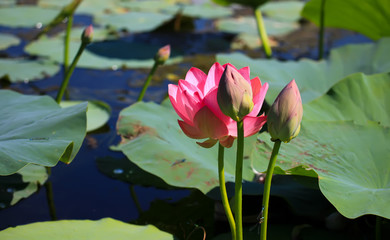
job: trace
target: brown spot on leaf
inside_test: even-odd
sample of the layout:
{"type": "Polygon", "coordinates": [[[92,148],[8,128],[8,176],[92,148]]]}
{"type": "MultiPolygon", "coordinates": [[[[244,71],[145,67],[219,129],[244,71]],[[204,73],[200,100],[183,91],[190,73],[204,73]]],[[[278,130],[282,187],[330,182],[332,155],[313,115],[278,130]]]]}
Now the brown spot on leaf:
{"type": "Polygon", "coordinates": [[[190,178],[193,173],[195,172],[195,168],[190,168],[190,169],[187,173],[187,174],[186,178],[190,178]]]}
{"type": "Polygon", "coordinates": [[[127,142],[136,138],[141,135],[147,134],[152,135],[158,137],[158,135],[155,129],[147,126],[144,126],[139,123],[131,123],[130,126],[130,128],[132,131],[128,133],[124,133],[121,135],[122,139],[121,140],[121,144],[127,142]]]}

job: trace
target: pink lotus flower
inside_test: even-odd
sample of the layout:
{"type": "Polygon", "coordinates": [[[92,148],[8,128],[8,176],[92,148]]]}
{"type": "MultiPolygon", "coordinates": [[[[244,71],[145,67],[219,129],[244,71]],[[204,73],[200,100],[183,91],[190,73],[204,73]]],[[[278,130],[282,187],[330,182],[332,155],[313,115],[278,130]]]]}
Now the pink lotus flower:
{"type": "Polygon", "coordinates": [[[217,101],[217,93],[220,80],[225,69],[228,65],[238,71],[251,87],[254,107],[251,112],[243,118],[244,128],[244,136],[248,137],[258,132],[266,121],[266,115],[257,116],[262,106],[268,87],[266,82],[263,86],[258,76],[250,80],[250,70],[248,66],[238,70],[232,64],[226,64],[222,66],[216,62],[210,69],[207,76],[203,71],[196,68],[192,68],[188,71],[184,80],[179,80],[178,85],[169,84],[168,88],[169,96],[172,105],[176,112],[182,120],[178,121],[181,128],[188,137],[195,139],[208,139],[202,142],[197,142],[200,146],[208,148],[213,146],[219,141],[225,147],[231,147],[237,135],[237,124],[234,120],[222,113],[217,101]]]}

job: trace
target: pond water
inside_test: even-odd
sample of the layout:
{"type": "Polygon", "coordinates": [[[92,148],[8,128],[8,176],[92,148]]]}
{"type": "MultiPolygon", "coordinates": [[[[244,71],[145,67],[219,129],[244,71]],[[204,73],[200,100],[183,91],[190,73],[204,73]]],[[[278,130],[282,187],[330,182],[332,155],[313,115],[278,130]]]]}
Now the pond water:
{"type": "MultiPolygon", "coordinates": [[[[98,219],[109,217],[127,222],[146,223],[154,223],[162,229],[176,234],[180,237],[187,236],[196,224],[203,224],[210,234],[228,231],[227,223],[221,218],[220,205],[212,199],[218,199],[218,193],[213,192],[211,198],[203,196],[198,190],[176,189],[164,189],[116,180],[115,175],[131,174],[139,169],[128,161],[123,153],[109,150],[110,146],[117,144],[121,139],[116,132],[116,124],[120,111],[135,102],[148,73],[148,69],[95,70],[76,68],[70,82],[68,93],[71,100],[100,100],[110,105],[112,112],[109,120],[104,127],[87,135],[81,148],[73,162],[67,165],[60,162],[52,171],[49,180],[52,186],[52,201],[55,207],[55,215],[57,219],[98,219]],[[115,162],[114,166],[108,167],[111,174],[104,174],[107,161],[115,162]],[[183,215],[183,209],[188,211],[187,215],[183,215]]],[[[192,23],[196,28],[190,32],[175,33],[163,30],[154,32],[128,35],[118,40],[90,45],[88,49],[96,54],[108,57],[125,58],[129,52],[138,48],[136,44],[141,43],[152,47],[136,53],[139,59],[155,53],[157,48],[166,44],[171,44],[173,50],[172,55],[182,55],[186,57],[183,62],[172,66],[162,66],[157,72],[155,79],[145,96],[144,101],[162,102],[167,94],[167,87],[170,82],[166,73],[174,74],[178,78],[184,78],[186,71],[193,65],[206,71],[215,60],[214,54],[230,51],[229,47],[234,35],[215,31],[209,32],[201,32],[211,27],[210,21],[196,20],[192,23]]],[[[43,186],[38,192],[11,207],[0,210],[0,230],[10,227],[40,221],[49,221],[53,218],[47,199],[47,187],[43,186]]],[[[303,224],[309,222],[324,229],[324,218],[317,218],[319,214],[306,214],[296,215],[282,198],[276,198],[273,203],[280,208],[274,210],[273,217],[276,223],[287,224],[303,224]]],[[[5,87],[27,94],[55,96],[63,75],[61,71],[53,76],[39,81],[13,84],[5,87]]],[[[285,60],[303,57],[317,58],[317,50],[314,46],[303,51],[285,40],[285,44],[275,49],[276,58],[285,60]]],[[[349,43],[366,42],[370,41],[361,35],[345,31],[332,31],[327,34],[327,50],[349,43]]],[[[250,207],[253,203],[260,202],[261,197],[257,195],[244,198],[244,212],[247,217],[246,222],[247,226],[254,226],[259,209],[250,207]]],[[[13,58],[27,55],[23,50],[28,41],[24,40],[18,45],[1,52],[1,56],[13,58]]],[[[333,212],[333,208],[316,188],[310,196],[316,196],[321,206],[321,217],[333,212]]],[[[22,36],[29,36],[30,29],[14,29],[1,27],[0,32],[9,32],[22,36]]],[[[91,19],[84,16],[77,16],[74,25],[85,25],[91,23],[91,19]]],[[[263,56],[260,48],[247,53],[253,56],[263,56]]],[[[313,34],[311,28],[306,28],[307,34],[313,34]]],[[[339,239],[343,239],[343,234],[336,235],[339,239]]],[[[314,45],[311,41],[307,45],[314,45]]],[[[285,181],[282,177],[280,181],[285,181]]]]}

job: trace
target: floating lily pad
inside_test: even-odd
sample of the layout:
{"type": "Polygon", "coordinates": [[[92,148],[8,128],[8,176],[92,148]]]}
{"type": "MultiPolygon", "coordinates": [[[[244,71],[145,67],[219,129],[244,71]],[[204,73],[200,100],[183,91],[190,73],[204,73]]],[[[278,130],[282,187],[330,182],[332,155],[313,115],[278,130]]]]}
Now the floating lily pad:
{"type": "MultiPolygon", "coordinates": [[[[133,162],[144,170],[162,178],[167,183],[173,186],[189,188],[196,188],[205,193],[218,185],[217,162],[217,145],[210,149],[205,149],[196,144],[196,140],[188,138],[181,130],[177,122],[178,117],[172,108],[165,105],[160,105],[150,102],[149,103],[139,102],[121,111],[117,125],[117,131],[122,137],[122,141],[116,148],[121,151],[133,162]]],[[[225,150],[225,165],[226,181],[234,181],[235,167],[235,152],[236,148],[234,144],[233,147],[225,150]]],[[[245,139],[245,151],[244,155],[248,157],[256,141],[256,135],[245,139]]],[[[245,179],[250,180],[255,176],[250,167],[250,159],[244,160],[244,168],[243,175],[245,179]]]]}
{"type": "Polygon", "coordinates": [[[35,240],[48,239],[83,239],[104,240],[113,238],[117,240],[140,239],[170,240],[174,239],[172,235],[161,231],[152,225],[142,226],[133,225],[109,218],[105,218],[97,221],[87,220],[65,220],[50,222],[39,222],[20,226],[13,228],[8,228],[0,232],[0,238],[4,240],[25,239],[35,240]]]}
{"type": "Polygon", "coordinates": [[[44,25],[50,22],[59,12],[58,10],[50,9],[46,9],[35,6],[15,6],[13,7],[8,7],[0,8],[0,25],[3,25],[11,27],[34,27],[39,23],[44,25]]]}
{"type": "MultiPolygon", "coordinates": [[[[87,132],[89,132],[97,129],[101,127],[108,122],[109,118],[110,118],[111,110],[110,106],[103,102],[99,101],[88,101],[87,114],[87,132]]],[[[61,101],[60,106],[65,108],[68,107],[83,103],[83,101],[61,101]]]]}
{"type": "Polygon", "coordinates": [[[50,61],[43,61],[19,59],[0,59],[0,79],[5,77],[12,82],[27,82],[31,81],[38,80],[51,76],[55,74],[59,71],[60,67],[56,64],[50,61]]]}
{"type": "MultiPolygon", "coordinates": [[[[325,4],[325,19],[324,26],[342,28],[352,30],[361,33],[374,40],[377,40],[382,37],[390,36],[390,3],[386,0],[378,0],[362,1],[358,3],[354,0],[345,0],[341,1],[337,0],[327,0],[325,4]],[[343,8],[343,12],[339,10],[343,8]]],[[[322,0],[310,0],[305,6],[302,12],[302,16],[319,25],[319,16],[322,0]]]]}
{"type": "Polygon", "coordinates": [[[45,96],[32,96],[24,95],[8,90],[0,90],[0,115],[2,116],[0,124],[0,175],[8,175],[16,172],[25,166],[31,164],[53,167],[59,160],[69,164],[73,159],[81,146],[85,135],[86,121],[86,113],[87,103],[83,103],[72,107],[62,109],[52,98],[45,96]]]}
{"type": "MultiPolygon", "coordinates": [[[[257,25],[256,22],[255,17],[251,17],[242,17],[222,19],[216,21],[216,26],[218,30],[231,33],[245,33],[254,35],[258,35],[257,25]]],[[[264,18],[264,22],[266,30],[268,35],[273,36],[278,36],[287,34],[299,28],[299,24],[295,22],[286,22],[274,20],[272,19],[264,18]]]]}
{"type": "Polygon", "coordinates": [[[0,33],[0,50],[6,49],[11,46],[18,45],[20,43],[20,39],[15,36],[10,34],[0,33]]]}
{"type": "Polygon", "coordinates": [[[164,23],[170,20],[174,16],[170,14],[157,13],[137,12],[128,12],[121,14],[103,14],[99,15],[94,19],[97,24],[104,26],[109,26],[116,29],[120,30],[121,29],[125,29],[132,33],[136,33],[149,31],[153,30],[164,23]]]}
{"type": "MultiPolygon", "coordinates": [[[[324,96],[304,106],[304,115],[307,115],[302,124],[301,134],[288,144],[282,144],[276,165],[278,166],[276,173],[285,174],[305,174],[294,172],[293,168],[302,165],[318,173],[320,190],[337,209],[340,213],[349,218],[355,218],[362,215],[369,214],[390,218],[390,211],[387,200],[390,196],[390,161],[390,148],[388,144],[390,140],[388,106],[386,106],[387,96],[384,92],[389,89],[390,77],[388,73],[369,76],[361,74],[353,74],[344,79],[337,84],[324,96]],[[325,119],[320,117],[329,114],[325,119]]],[[[268,134],[259,137],[263,143],[263,146],[257,146],[258,150],[253,152],[254,168],[265,172],[273,145],[268,134]]]]}
{"type": "MultiPolygon", "coordinates": [[[[202,4],[184,5],[182,5],[182,14],[189,17],[203,18],[207,18],[211,19],[218,18],[228,17],[232,15],[232,10],[229,8],[218,6],[214,4],[210,3],[206,3],[202,4]]],[[[171,8],[166,10],[171,10],[168,12],[174,13],[171,8]]]]}
{"type": "MultiPolygon", "coordinates": [[[[144,43],[136,42],[135,43],[121,40],[117,40],[115,41],[110,41],[94,42],[87,47],[84,51],[78,62],[77,67],[96,69],[116,69],[121,67],[138,68],[151,68],[154,63],[153,59],[156,53],[161,46],[152,45],[144,43]]],[[[35,41],[26,46],[25,51],[33,55],[43,56],[62,64],[63,58],[63,34],[60,34],[51,38],[44,36],[37,41],[35,41]]],[[[71,59],[78,51],[80,44],[80,36],[82,31],[81,29],[72,30],[70,45],[69,43],[69,55],[71,59]]],[[[94,41],[113,38],[106,29],[96,29],[94,32],[94,41]]],[[[179,62],[183,59],[180,55],[169,59],[165,64],[170,64],[179,62]]]]}
{"type": "Polygon", "coordinates": [[[321,96],[325,93],[336,83],[343,78],[352,73],[361,72],[368,74],[378,73],[390,71],[390,55],[387,53],[390,52],[390,38],[384,38],[376,43],[360,44],[354,44],[348,45],[332,50],[328,60],[317,61],[308,59],[302,59],[298,61],[291,61],[283,62],[275,60],[252,59],[240,53],[226,54],[217,54],[217,60],[220,64],[229,62],[239,68],[250,66],[252,77],[259,76],[262,81],[270,84],[266,97],[267,102],[272,103],[282,88],[291,80],[295,79],[300,90],[303,103],[309,102],[321,96]]]}
{"type": "Polygon", "coordinates": [[[300,1],[279,1],[275,2],[268,2],[261,6],[261,10],[266,16],[275,20],[284,21],[294,22],[299,20],[301,18],[300,14],[304,6],[304,2],[300,1]]]}
{"type": "Polygon", "coordinates": [[[0,209],[10,206],[15,204],[22,199],[28,197],[37,191],[42,184],[48,179],[48,175],[45,167],[40,166],[36,165],[30,164],[21,169],[19,172],[8,176],[0,176],[0,209]]]}

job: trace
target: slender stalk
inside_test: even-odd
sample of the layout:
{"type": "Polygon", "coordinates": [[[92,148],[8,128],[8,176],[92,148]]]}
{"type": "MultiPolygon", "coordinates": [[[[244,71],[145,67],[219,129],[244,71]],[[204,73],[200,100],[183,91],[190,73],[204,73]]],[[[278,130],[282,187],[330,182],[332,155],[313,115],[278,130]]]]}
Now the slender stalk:
{"type": "Polygon", "coordinates": [[[157,61],[155,61],[153,66],[146,80],[139,96],[137,100],[137,101],[141,101],[142,100],[147,89],[151,81],[152,77],[154,74],[159,64],[157,61]]]}
{"type": "Polygon", "coordinates": [[[225,182],[224,169],[224,147],[220,144],[219,143],[218,156],[218,166],[219,180],[221,196],[226,216],[228,220],[230,226],[232,238],[232,240],[235,240],[236,234],[236,227],[233,215],[230,206],[227,194],[225,182]]]}
{"type": "Polygon", "coordinates": [[[266,240],[267,236],[268,211],[269,201],[270,191],[271,187],[271,183],[274,169],[281,142],[280,140],[276,140],[274,144],[274,145],[267,171],[265,180],[263,197],[262,210],[260,222],[261,222],[261,230],[260,239],[262,240],[266,240]]]}
{"type": "Polygon", "coordinates": [[[68,85],[69,81],[70,78],[80,57],[81,56],[83,51],[87,45],[88,44],[82,43],[81,43],[80,47],[73,61],[68,70],[65,74],[65,77],[61,84],[59,91],[57,94],[56,98],[56,102],[59,103],[60,103],[66,89],[68,85]]]}
{"type": "Polygon", "coordinates": [[[243,122],[242,120],[237,122],[237,148],[236,161],[235,184],[235,211],[236,233],[236,240],[243,240],[243,236],[242,215],[242,174],[243,164],[244,142],[244,129],[243,122]]]}
{"type": "Polygon", "coordinates": [[[381,226],[382,220],[380,216],[376,216],[376,222],[375,235],[376,233],[375,238],[377,240],[381,240],[382,238],[381,230],[381,226]]]}
{"type": "Polygon", "coordinates": [[[68,18],[67,26],[65,34],[64,47],[64,57],[63,61],[64,69],[64,79],[65,79],[67,71],[68,71],[69,61],[69,50],[70,34],[73,22],[73,15],[70,15],[68,18]]]}
{"type": "Polygon", "coordinates": [[[131,183],[129,186],[130,193],[133,200],[135,204],[136,208],[138,212],[138,214],[141,214],[143,211],[138,198],[134,188],[134,185],[131,183]]]}
{"type": "Polygon", "coordinates": [[[320,61],[323,57],[324,53],[324,30],[325,12],[325,4],[326,0],[321,0],[320,18],[320,26],[319,37],[318,50],[319,54],[318,58],[320,61]]]}
{"type": "MultiPolygon", "coordinates": [[[[46,190],[46,197],[49,208],[49,211],[52,222],[53,221],[57,220],[56,212],[53,195],[53,190],[52,183],[48,180],[47,180],[44,185],[46,190]]],[[[50,177],[51,173],[51,169],[50,167],[46,167],[46,170],[49,177],[50,177]]]]}
{"type": "Polygon", "coordinates": [[[272,51],[269,40],[264,23],[262,15],[260,8],[256,8],[254,12],[255,12],[255,16],[257,24],[259,35],[261,39],[263,47],[265,53],[267,58],[271,58],[272,56],[272,51]]]}

